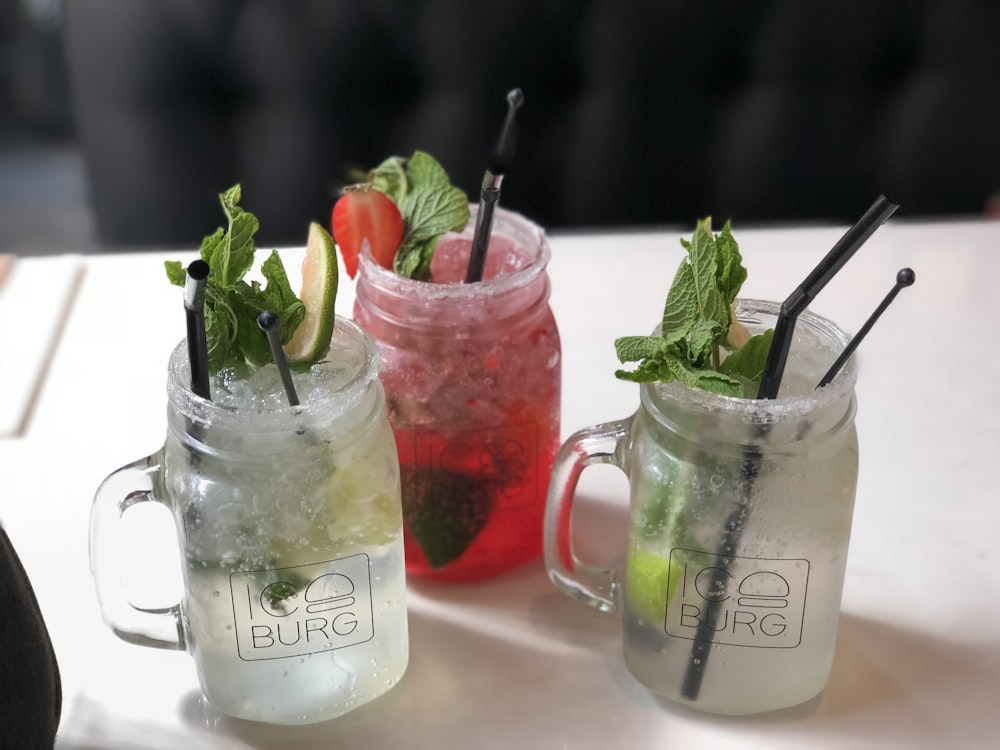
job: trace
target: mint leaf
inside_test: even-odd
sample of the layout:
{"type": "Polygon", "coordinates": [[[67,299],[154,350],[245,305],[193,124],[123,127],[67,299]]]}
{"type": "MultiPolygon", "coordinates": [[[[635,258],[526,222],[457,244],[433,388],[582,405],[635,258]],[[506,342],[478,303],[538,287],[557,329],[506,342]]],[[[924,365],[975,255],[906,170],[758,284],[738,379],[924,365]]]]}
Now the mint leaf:
{"type": "MultiPolygon", "coordinates": [[[[305,315],[304,305],[291,289],[285,269],[276,250],[262,263],[261,272],[267,282],[265,288],[257,281],[248,282],[243,279],[254,265],[255,253],[254,237],[259,227],[257,217],[239,207],[241,190],[238,184],[218,196],[228,221],[226,229],[220,228],[203,239],[200,255],[210,266],[205,292],[205,317],[210,371],[214,373],[225,367],[241,367],[248,363],[257,367],[273,360],[266,337],[256,324],[256,315],[266,310],[276,312],[281,322],[281,341],[288,342],[305,315]]],[[[186,283],[186,270],[178,261],[167,261],[164,266],[170,283],[182,286],[186,283]]]]}
{"type": "Polygon", "coordinates": [[[679,380],[684,385],[691,388],[697,388],[729,396],[742,396],[744,391],[743,383],[737,379],[710,369],[693,367],[683,359],[677,358],[668,360],[663,364],[673,378],[660,378],[668,382],[673,379],[679,380]]]}
{"type": "Polygon", "coordinates": [[[298,593],[296,586],[288,582],[282,581],[278,581],[267,586],[262,593],[268,599],[271,609],[279,609],[283,611],[286,609],[286,601],[298,593]]]}
{"type": "Polygon", "coordinates": [[[224,366],[229,354],[235,343],[235,319],[227,305],[219,304],[211,306],[206,302],[205,314],[206,324],[206,340],[210,371],[216,372],[224,366]]]}
{"type": "Polygon", "coordinates": [[[710,366],[713,354],[717,352],[717,342],[720,336],[726,329],[716,320],[700,320],[693,323],[686,336],[678,344],[678,348],[685,353],[685,358],[697,367],[701,368],[710,366]]]}
{"type": "Polygon", "coordinates": [[[664,355],[669,348],[670,342],[661,337],[651,336],[630,336],[617,339],[614,344],[619,361],[623,363],[637,361],[647,358],[658,358],[664,355]]]}
{"type": "Polygon", "coordinates": [[[683,357],[666,355],[646,359],[641,362],[634,371],[617,370],[615,374],[620,379],[633,382],[670,382],[676,379],[688,387],[701,389],[729,396],[743,396],[744,386],[740,379],[710,369],[693,367],[683,357]]]}
{"type": "Polygon", "coordinates": [[[372,171],[370,175],[370,180],[373,188],[384,193],[398,205],[406,194],[409,187],[406,172],[406,160],[400,157],[390,157],[372,171]]]}
{"type": "Polygon", "coordinates": [[[292,290],[283,264],[277,251],[272,250],[271,255],[261,264],[261,271],[267,283],[262,295],[265,309],[277,312],[280,317],[280,335],[282,343],[287,343],[305,316],[305,306],[292,290]]]}
{"type": "Polygon", "coordinates": [[[257,316],[267,309],[257,281],[250,284],[239,280],[229,292],[230,304],[235,313],[236,321],[236,342],[241,359],[254,366],[260,366],[273,360],[268,341],[256,322],[257,316]]]}
{"type": "MultiPolygon", "coordinates": [[[[216,258],[222,256],[223,248],[226,244],[226,230],[220,227],[214,233],[203,238],[200,252],[201,258],[207,262],[213,271],[217,268],[216,258]]],[[[219,281],[221,286],[227,286],[221,283],[221,275],[219,281]]]]}
{"type": "Polygon", "coordinates": [[[494,500],[493,490],[479,477],[467,476],[410,465],[402,467],[404,485],[410,487],[410,496],[403,506],[403,514],[406,525],[431,567],[438,569],[459,558],[483,529],[490,517],[494,500]]]}
{"type": "Polygon", "coordinates": [[[639,363],[636,369],[632,371],[622,370],[616,370],[615,375],[618,379],[640,383],[661,381],[668,382],[674,378],[665,365],[666,358],[660,357],[646,359],[639,363]]]}
{"type": "Polygon", "coordinates": [[[722,296],[726,308],[730,309],[739,291],[747,277],[747,271],[742,262],[742,258],[736,242],[731,233],[731,222],[727,221],[722,230],[715,238],[717,286],[722,296]]]}
{"type": "Polygon", "coordinates": [[[173,284],[179,286],[185,286],[187,274],[184,266],[178,261],[165,261],[165,267],[168,279],[173,284]]]}
{"type": "Polygon", "coordinates": [[[745,396],[749,398],[756,397],[771,346],[774,332],[772,328],[751,338],[744,345],[734,352],[721,363],[720,371],[735,377],[745,379],[747,387],[745,396]]]}
{"type": "Polygon", "coordinates": [[[255,216],[242,210],[237,204],[241,196],[240,185],[236,185],[219,196],[229,223],[229,229],[219,238],[219,230],[208,239],[208,251],[211,257],[205,257],[207,244],[203,243],[202,256],[209,264],[215,278],[215,282],[224,287],[231,287],[244,277],[253,265],[255,251],[253,237],[259,226],[255,216]]]}
{"type": "Polygon", "coordinates": [[[716,244],[709,227],[710,219],[706,219],[698,225],[690,243],[685,243],[689,256],[683,260],[676,274],[664,306],[661,329],[665,336],[678,331],[688,332],[698,324],[715,322],[728,328],[729,318],[729,307],[717,285],[717,255],[716,244]]]}
{"type": "Polygon", "coordinates": [[[390,196],[401,212],[405,229],[403,239],[395,257],[393,268],[396,273],[409,278],[424,280],[429,279],[429,270],[438,239],[445,233],[464,229],[470,217],[468,198],[462,190],[452,185],[444,168],[430,155],[416,150],[408,160],[392,156],[373,170],[371,177],[372,187],[390,196]]]}
{"type": "Polygon", "coordinates": [[[659,336],[628,336],[615,340],[615,348],[620,362],[639,362],[634,370],[616,370],[616,378],[635,382],[670,382],[676,379],[688,387],[699,388],[724,395],[753,397],[756,393],[754,383],[759,384],[770,346],[771,332],[751,338],[745,346],[723,359],[722,353],[732,321],[732,305],[748,275],[728,221],[718,234],[712,233],[710,217],[698,222],[690,240],[680,239],[687,253],[676,273],[665,301],[659,336]]]}

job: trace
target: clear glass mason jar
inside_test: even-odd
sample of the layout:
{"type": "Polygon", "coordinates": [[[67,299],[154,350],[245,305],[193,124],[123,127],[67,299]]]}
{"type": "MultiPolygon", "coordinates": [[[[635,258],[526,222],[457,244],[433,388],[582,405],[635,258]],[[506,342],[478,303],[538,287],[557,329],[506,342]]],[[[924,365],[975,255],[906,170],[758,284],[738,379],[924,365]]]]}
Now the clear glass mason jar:
{"type": "MultiPolygon", "coordinates": [[[[566,441],[556,461],[546,517],[546,562],[553,582],[568,595],[623,617],[625,661],[630,672],[650,690],[705,712],[747,715],[797,705],[817,695],[827,683],[832,665],[858,473],[853,361],[830,385],[814,388],[848,340],[839,327],[808,311],[799,320],[778,400],[730,398],[673,382],[640,385],[640,407],[632,418],[579,431],[566,441]],[[630,487],[629,535],[624,572],[592,566],[575,558],[569,524],[574,492],[581,470],[596,462],[614,465],[628,475],[630,487]]],[[[779,304],[739,299],[737,317],[755,333],[774,326],[779,304]]]]}
{"type": "Polygon", "coordinates": [[[224,713],[244,719],[282,724],[305,724],[331,719],[373,699],[400,681],[409,660],[398,462],[377,371],[378,353],[370,337],[350,321],[337,318],[329,361],[294,376],[301,405],[289,408],[273,364],[258,372],[259,391],[269,395],[248,408],[239,390],[253,387],[244,379],[214,384],[211,402],[192,393],[185,343],[173,350],[168,373],[168,432],[162,449],[115,472],[103,482],[96,495],[91,514],[91,564],[103,617],[118,636],[139,645],[188,650],[193,656],[202,690],[211,704],[224,713]],[[121,586],[123,514],[140,502],[159,502],[171,511],[179,539],[184,595],[177,605],[162,610],[140,609],[129,603],[121,586]]]}
{"type": "Polygon", "coordinates": [[[353,318],[377,340],[382,358],[381,376],[386,389],[389,417],[396,439],[401,466],[407,570],[411,574],[446,581],[474,581],[494,576],[541,556],[541,528],[549,474],[560,439],[561,353],[557,327],[548,303],[550,283],[545,269],[551,253],[543,230],[520,215],[500,209],[496,211],[483,281],[463,284],[478,208],[474,205],[466,231],[441,237],[431,267],[431,282],[410,280],[380,266],[366,253],[361,256],[353,318]]]}

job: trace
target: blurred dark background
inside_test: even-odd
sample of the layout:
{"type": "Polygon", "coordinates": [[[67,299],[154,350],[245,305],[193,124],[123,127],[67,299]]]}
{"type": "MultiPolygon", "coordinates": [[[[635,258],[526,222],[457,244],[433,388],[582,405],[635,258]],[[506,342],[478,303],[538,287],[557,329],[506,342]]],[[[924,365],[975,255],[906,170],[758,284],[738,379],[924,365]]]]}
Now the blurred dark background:
{"type": "Polygon", "coordinates": [[[327,221],[338,190],[356,171],[419,148],[433,154],[474,199],[504,112],[506,90],[519,85],[525,92],[519,152],[505,179],[502,202],[554,231],[631,226],[691,226],[698,217],[730,218],[741,225],[790,222],[847,223],[856,219],[880,192],[901,205],[899,218],[987,214],[1000,185],[1000,3],[991,0],[512,0],[490,3],[468,0],[0,0],[0,249],[77,250],[196,245],[222,221],[216,195],[235,181],[244,184],[244,205],[261,219],[261,244],[302,244],[308,220],[327,221]]]}
{"type": "Polygon", "coordinates": [[[89,209],[82,159],[71,124],[70,103],[61,36],[60,0],[0,0],[0,253],[13,252],[26,255],[92,251],[97,247],[93,217],[89,209]]]}

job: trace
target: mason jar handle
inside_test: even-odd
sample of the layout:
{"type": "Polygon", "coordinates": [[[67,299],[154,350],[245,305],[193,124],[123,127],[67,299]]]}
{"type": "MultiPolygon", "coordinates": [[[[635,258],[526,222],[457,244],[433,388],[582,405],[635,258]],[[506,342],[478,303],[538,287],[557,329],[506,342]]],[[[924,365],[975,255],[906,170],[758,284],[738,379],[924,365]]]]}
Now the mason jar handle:
{"type": "Polygon", "coordinates": [[[186,650],[179,603],[169,607],[152,609],[137,607],[130,602],[125,594],[121,574],[128,562],[124,559],[123,546],[125,529],[122,519],[128,509],[142,502],[160,502],[153,493],[156,475],[162,470],[158,453],[120,468],[108,476],[97,489],[91,509],[89,551],[91,572],[95,584],[99,607],[104,621],[118,637],[132,644],[175,650],[186,650]]]}
{"type": "Polygon", "coordinates": [[[632,420],[621,420],[587,428],[571,435],[561,447],[555,461],[547,499],[544,527],[544,547],[546,567],[550,578],[559,589],[569,596],[605,612],[619,612],[621,588],[618,572],[613,569],[593,566],[583,562],[574,553],[571,522],[575,493],[581,473],[588,465],[609,464],[625,472],[623,454],[632,420]]]}

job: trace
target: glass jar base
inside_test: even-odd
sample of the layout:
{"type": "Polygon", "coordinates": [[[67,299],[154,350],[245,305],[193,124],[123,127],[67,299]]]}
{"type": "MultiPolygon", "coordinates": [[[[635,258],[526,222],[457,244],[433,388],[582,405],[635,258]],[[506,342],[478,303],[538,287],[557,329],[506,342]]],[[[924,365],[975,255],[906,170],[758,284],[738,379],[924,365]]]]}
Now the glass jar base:
{"type": "Polygon", "coordinates": [[[632,676],[666,706],[674,707],[678,706],[702,713],[724,716],[748,716],[789,710],[810,705],[823,693],[829,678],[829,669],[818,675],[813,668],[810,679],[803,679],[801,675],[783,681],[777,674],[762,673],[767,677],[749,677],[722,658],[716,656],[717,665],[711,675],[707,675],[696,691],[696,697],[685,696],[682,686],[685,676],[685,666],[676,663],[668,665],[661,659],[653,658],[649,651],[625,652],[626,665],[632,676]]]}
{"type": "Polygon", "coordinates": [[[406,568],[407,578],[448,583],[473,583],[492,579],[517,570],[541,559],[542,550],[540,549],[528,555],[505,560],[501,563],[492,561],[487,564],[473,565],[450,565],[435,569],[424,563],[408,563],[406,568]]]}

